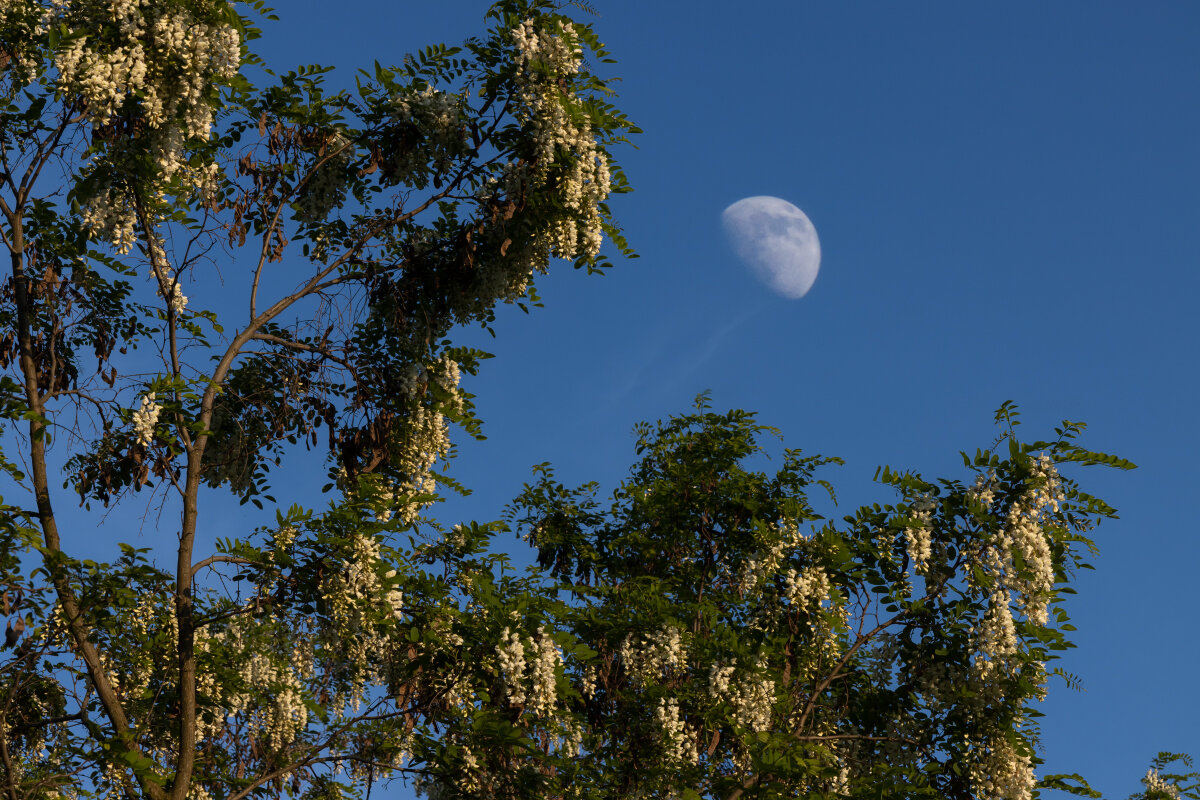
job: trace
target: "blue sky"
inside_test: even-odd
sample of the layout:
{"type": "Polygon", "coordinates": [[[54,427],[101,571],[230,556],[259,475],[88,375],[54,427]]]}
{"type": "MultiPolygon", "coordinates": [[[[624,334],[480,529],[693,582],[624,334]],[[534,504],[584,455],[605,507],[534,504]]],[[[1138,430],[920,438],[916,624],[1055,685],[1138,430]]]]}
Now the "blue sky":
{"type": "MultiPolygon", "coordinates": [[[[477,394],[489,440],[463,447],[455,471],[476,493],[443,509],[447,518],[491,519],[519,491],[533,463],[553,461],[565,481],[618,480],[632,461],[632,423],[685,410],[698,392],[711,389],[714,406],[750,408],[784,431],[788,445],[848,459],[834,476],[847,514],[860,502],[892,499],[869,479],[878,464],[919,469],[928,476],[960,475],[959,451],[989,444],[993,409],[1010,397],[1023,407],[1027,438],[1041,438],[1063,417],[1090,423],[1085,443],[1139,463],[1136,473],[1082,472],[1086,487],[1118,506],[1123,519],[1100,527],[1098,571],[1081,576],[1073,609],[1079,646],[1062,664],[1085,679],[1086,694],[1053,685],[1044,727],[1050,771],[1083,772],[1108,798],[1128,796],[1158,749],[1200,752],[1197,620],[1193,588],[1200,555],[1193,505],[1198,474],[1196,297],[1200,294],[1200,4],[1156,2],[963,3],[803,2],[788,0],[671,3],[595,0],[597,30],[620,62],[605,73],[622,77],[620,104],[645,131],[621,158],[636,192],[616,199],[613,210],[641,256],[599,279],[561,268],[540,284],[546,307],[531,314],[501,313],[495,341],[483,334],[471,338],[498,355],[467,388],[477,394]],[[743,196],[780,196],[805,210],[821,236],[824,263],[814,289],[800,301],[774,296],[736,262],[720,231],[720,211],[743,196]]],[[[481,29],[485,2],[421,3],[345,0],[331,17],[328,4],[289,3],[261,49],[273,61],[365,66],[434,41],[454,42],[481,29]]]]}

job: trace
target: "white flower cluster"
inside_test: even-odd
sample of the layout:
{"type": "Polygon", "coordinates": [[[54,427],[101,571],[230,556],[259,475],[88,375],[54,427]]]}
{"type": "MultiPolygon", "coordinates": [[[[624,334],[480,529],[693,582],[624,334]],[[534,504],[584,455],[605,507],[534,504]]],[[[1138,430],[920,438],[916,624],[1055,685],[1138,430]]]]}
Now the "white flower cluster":
{"type": "Polygon", "coordinates": [[[1180,793],[1177,786],[1162,778],[1157,769],[1149,769],[1142,781],[1145,787],[1147,795],[1156,795],[1169,798],[1172,800],[1178,800],[1180,793]]]}
{"type": "Polygon", "coordinates": [[[461,775],[456,782],[459,788],[465,792],[472,793],[479,790],[480,784],[477,775],[479,771],[479,763],[473,751],[463,743],[460,747],[461,757],[463,761],[461,775]]]}
{"type": "Polygon", "coordinates": [[[717,703],[728,702],[733,709],[733,718],[739,727],[752,732],[762,732],[770,729],[775,696],[775,681],[768,676],[766,661],[761,659],[753,670],[743,670],[738,681],[736,665],[715,665],[709,670],[709,695],[717,703]]]}
{"type": "Polygon", "coordinates": [[[655,717],[662,735],[661,746],[670,762],[696,764],[699,760],[699,752],[695,735],[689,731],[686,721],[681,717],[678,701],[674,698],[660,698],[658,706],[655,710],[655,717]]]}
{"type": "Polygon", "coordinates": [[[163,239],[156,235],[150,235],[146,252],[151,268],[151,278],[157,280],[159,287],[171,287],[165,290],[168,298],[168,304],[176,316],[181,315],[186,308],[188,299],[182,292],[180,282],[170,265],[163,239]]]}
{"type": "Polygon", "coordinates": [[[978,475],[971,489],[968,491],[970,496],[982,503],[985,507],[990,508],[996,497],[996,492],[999,487],[995,471],[991,470],[986,476],[982,475],[978,475]]]}
{"type": "MultiPolygon", "coordinates": [[[[439,614],[432,619],[431,626],[432,630],[436,632],[446,644],[452,647],[460,647],[464,644],[464,640],[458,633],[454,632],[453,627],[455,623],[455,616],[452,614],[439,614]]],[[[389,571],[389,576],[395,571],[389,571]]]]}
{"type": "MultiPolygon", "coordinates": [[[[932,660],[921,665],[919,672],[913,677],[913,682],[928,708],[936,715],[949,710],[956,701],[956,691],[967,683],[965,671],[959,666],[944,660],[932,660]]],[[[889,657],[894,659],[894,654],[889,657]]]]}
{"type": "Polygon", "coordinates": [[[51,20],[55,18],[69,0],[45,0],[44,5],[36,5],[30,0],[0,0],[0,26],[10,33],[6,44],[10,49],[8,62],[5,66],[6,78],[10,77],[16,88],[29,83],[37,77],[38,59],[29,57],[25,50],[26,46],[32,48],[37,46],[37,40],[46,35],[49,30],[51,20]],[[30,8],[39,10],[35,21],[32,25],[33,17],[30,8]]]}
{"type": "Polygon", "coordinates": [[[465,549],[467,545],[467,536],[461,524],[455,524],[452,528],[444,532],[442,538],[443,543],[449,548],[454,551],[459,552],[465,549]]]}
{"type": "Polygon", "coordinates": [[[275,533],[273,538],[274,552],[281,553],[285,553],[290,549],[298,534],[298,530],[294,526],[288,525],[283,525],[275,533]]]}
{"type": "MultiPolygon", "coordinates": [[[[1031,622],[1044,626],[1048,620],[1048,604],[1053,594],[1055,576],[1050,544],[1044,529],[1048,516],[1058,512],[1064,493],[1054,463],[1048,456],[1043,455],[1034,460],[1024,490],[1011,505],[998,533],[977,552],[979,562],[994,580],[985,615],[972,632],[972,658],[968,679],[977,711],[984,714],[989,706],[1003,701],[1002,684],[1022,666],[1013,605],[1031,622]]],[[[1002,731],[996,730],[968,743],[974,756],[970,772],[975,791],[982,800],[1027,800],[1032,796],[1034,777],[1030,757],[1019,754],[1002,731]]],[[[995,501],[998,483],[994,474],[978,478],[970,491],[979,501],[990,507],[995,501]]],[[[1044,683],[1045,671],[1036,663],[1023,668],[1036,682],[1044,683]]]]}
{"type": "Polygon", "coordinates": [[[412,93],[395,96],[393,115],[396,119],[421,123],[438,129],[453,128],[459,123],[462,107],[462,99],[461,95],[442,92],[428,86],[412,93]]]}
{"type": "Polygon", "coordinates": [[[147,446],[154,440],[154,430],[163,407],[156,402],[156,393],[150,392],[142,397],[140,407],[133,412],[133,422],[135,441],[142,446],[147,446]]]}
{"type": "Polygon", "coordinates": [[[788,522],[781,525],[775,525],[770,528],[770,542],[764,551],[746,560],[739,578],[738,589],[743,596],[750,594],[764,579],[777,575],[784,557],[792,552],[805,538],[795,522],[788,522]]]}
{"type": "Polygon", "coordinates": [[[627,673],[635,683],[643,685],[662,678],[666,674],[672,671],[681,669],[686,666],[687,650],[679,628],[668,625],[662,629],[643,636],[628,634],[617,649],[617,653],[627,673]]]}
{"type": "MultiPolygon", "coordinates": [[[[397,618],[401,617],[403,605],[402,593],[393,586],[385,587],[378,574],[378,566],[382,560],[379,542],[372,536],[356,535],[353,540],[352,552],[344,566],[342,573],[331,576],[325,583],[323,596],[331,605],[331,615],[337,620],[342,630],[349,632],[355,631],[369,624],[364,614],[364,605],[384,608],[397,618]]],[[[396,576],[395,570],[387,570],[383,577],[389,581],[396,576]]]]}
{"type": "Polygon", "coordinates": [[[241,41],[237,29],[227,24],[211,25],[195,19],[187,10],[152,4],[147,0],[113,0],[104,13],[119,24],[121,42],[106,52],[93,33],[106,20],[94,16],[97,4],[80,2],[59,4],[60,23],[67,25],[73,37],[70,46],[55,54],[59,90],[79,97],[85,102],[90,119],[98,126],[107,125],[129,99],[136,98],[146,126],[159,130],[175,119],[182,122],[182,133],[188,138],[209,138],[214,112],[204,97],[214,80],[228,80],[237,73],[241,56],[241,41]]]}
{"type": "Polygon", "coordinates": [[[562,652],[554,642],[546,633],[540,626],[535,643],[535,658],[530,670],[531,692],[530,707],[534,713],[542,717],[548,717],[552,714],[557,697],[557,676],[559,668],[563,661],[562,652]]]}
{"type": "MultiPolygon", "coordinates": [[[[241,735],[250,734],[260,737],[269,748],[278,749],[292,743],[309,722],[302,681],[312,670],[312,649],[307,637],[298,635],[291,643],[291,657],[285,660],[268,648],[264,648],[249,635],[255,622],[254,618],[242,617],[234,621],[227,630],[197,641],[199,651],[210,652],[219,647],[229,651],[237,665],[241,691],[232,692],[222,699],[228,716],[239,716],[245,727],[240,729],[241,735]]],[[[204,723],[201,714],[200,733],[212,735],[220,731],[220,720],[211,725],[204,723]]]]}
{"type": "Polygon", "coordinates": [[[846,796],[850,795],[850,769],[839,759],[839,769],[838,773],[830,782],[828,792],[837,796],[846,796]]]}
{"type": "Polygon", "coordinates": [[[439,691],[446,706],[451,712],[461,714],[474,708],[475,696],[469,682],[462,674],[451,673],[439,679],[439,691]]]}
{"type": "Polygon", "coordinates": [[[515,182],[528,181],[537,186],[545,180],[552,165],[565,163],[566,169],[558,178],[558,188],[570,213],[555,222],[549,234],[553,254],[564,259],[597,255],[603,239],[599,206],[607,197],[611,187],[611,178],[607,157],[597,144],[584,114],[570,112],[576,97],[563,90],[560,80],[578,74],[583,54],[572,24],[559,22],[557,32],[538,31],[533,21],[526,21],[510,32],[519,54],[517,77],[519,99],[523,108],[517,116],[535,132],[537,152],[533,164],[512,170],[507,177],[509,194],[515,194],[515,182]]]}
{"type": "Polygon", "coordinates": [[[1000,734],[989,737],[987,745],[968,742],[968,746],[974,757],[968,770],[975,796],[981,800],[1031,800],[1036,781],[1032,762],[1029,756],[1020,754],[1006,737],[1000,734]]]}
{"type": "Polygon", "coordinates": [[[462,95],[438,91],[430,86],[398,95],[394,98],[393,117],[398,124],[416,132],[422,142],[420,147],[397,147],[388,155],[391,159],[389,166],[391,179],[401,183],[408,180],[430,160],[434,173],[444,173],[451,167],[454,158],[466,148],[466,128],[462,123],[464,103],[462,95]]]}
{"type": "Polygon", "coordinates": [[[413,363],[408,365],[403,376],[399,377],[400,390],[406,395],[412,397],[416,397],[422,392],[424,387],[423,382],[427,371],[419,364],[413,363]]]}
{"type": "Polygon", "coordinates": [[[932,495],[925,494],[913,500],[910,506],[909,519],[917,523],[914,527],[905,527],[905,536],[909,559],[917,573],[922,574],[927,570],[932,553],[932,535],[929,525],[936,502],[932,495]]]}
{"type": "Polygon", "coordinates": [[[559,742],[559,752],[571,758],[579,758],[583,753],[583,730],[582,726],[573,720],[567,722],[564,733],[559,742]]]}
{"type": "Polygon", "coordinates": [[[980,625],[972,633],[972,646],[975,656],[972,666],[972,674],[986,687],[993,685],[991,679],[998,670],[1007,676],[1015,668],[1011,658],[1018,653],[1018,640],[1009,602],[1009,592],[998,588],[989,599],[989,607],[980,625]]]}
{"type": "Polygon", "coordinates": [[[581,693],[585,698],[590,700],[594,697],[596,688],[597,672],[594,667],[588,666],[583,672],[581,678],[580,689],[581,693]]]}
{"type": "Polygon", "coordinates": [[[125,200],[111,183],[107,183],[82,206],[81,219],[83,224],[93,235],[110,243],[122,255],[129,252],[136,241],[137,216],[133,205],[125,200]]]}
{"type": "Polygon", "coordinates": [[[794,606],[807,609],[820,606],[830,599],[830,580],[824,568],[816,566],[807,568],[798,573],[795,569],[789,569],[784,581],[785,595],[789,603],[794,606]]]}
{"type": "Polygon", "coordinates": [[[215,712],[210,708],[201,708],[196,719],[198,741],[218,736],[224,729],[227,716],[238,712],[229,708],[226,700],[228,693],[219,682],[215,671],[205,667],[213,662],[211,654],[225,642],[224,632],[210,633],[206,627],[198,631],[195,640],[195,650],[197,657],[197,693],[221,711],[215,712]]]}
{"type": "MultiPolygon", "coordinates": [[[[165,596],[148,592],[143,594],[136,606],[119,610],[121,638],[97,653],[111,688],[123,699],[135,700],[146,696],[148,691],[156,690],[155,681],[171,681],[171,669],[165,675],[161,660],[164,655],[170,657],[175,653],[178,641],[177,619],[170,604],[164,605],[165,596]]],[[[142,744],[151,748],[170,746],[171,741],[158,737],[147,737],[142,744]]],[[[37,751],[40,743],[27,740],[27,747],[37,751]]]]}
{"type": "MultiPolygon", "coordinates": [[[[441,409],[418,402],[405,428],[405,437],[398,449],[398,454],[393,460],[393,467],[407,477],[384,495],[392,498],[422,494],[433,494],[436,490],[436,482],[432,474],[434,466],[450,451],[449,424],[441,409]]],[[[465,401],[458,385],[461,377],[459,364],[448,356],[444,356],[424,371],[427,380],[433,381],[450,396],[448,410],[458,413],[463,410],[465,401]]],[[[408,503],[395,510],[406,524],[415,521],[422,509],[428,507],[427,503],[408,503]]],[[[386,514],[381,513],[381,519],[385,520],[391,517],[391,509],[386,509],[386,514]]]]}
{"type": "Polygon", "coordinates": [[[186,308],[188,299],[182,292],[179,282],[176,280],[172,282],[171,296],[169,302],[170,308],[176,316],[181,315],[186,308]]]}
{"type": "MultiPolygon", "coordinates": [[[[299,680],[292,670],[282,668],[269,656],[261,652],[250,652],[240,666],[240,674],[247,684],[255,690],[254,694],[260,696],[270,695],[274,702],[258,714],[250,716],[250,724],[256,728],[269,748],[280,748],[294,741],[297,734],[307,726],[308,711],[303,699],[303,689],[299,680]]],[[[239,695],[231,698],[235,707],[247,704],[251,695],[239,695]]]]}
{"type": "MultiPolygon", "coordinates": [[[[403,593],[397,586],[391,585],[385,591],[384,596],[387,604],[390,608],[394,617],[399,620],[403,615],[404,602],[403,593]]],[[[385,579],[391,580],[396,577],[396,570],[388,570],[385,574],[385,579]]]]}
{"type": "Polygon", "coordinates": [[[403,612],[403,593],[391,582],[395,577],[395,570],[386,570],[381,579],[380,570],[385,564],[380,553],[380,544],[372,535],[355,535],[348,556],[340,571],[333,571],[325,577],[321,589],[328,611],[329,627],[324,633],[341,651],[346,661],[365,679],[373,677],[372,664],[377,663],[389,645],[385,620],[399,620],[403,612]]]}
{"type": "Polygon", "coordinates": [[[1016,593],[1018,606],[1030,621],[1043,625],[1048,621],[1048,603],[1052,596],[1055,575],[1050,545],[1043,527],[1047,515],[1058,511],[1064,496],[1061,482],[1054,464],[1048,456],[1042,455],[1033,462],[1031,475],[1022,494],[1011,506],[1003,526],[994,544],[984,555],[984,564],[1016,593]],[[1018,557],[1024,568],[1017,568],[1018,557]]]}
{"type": "Polygon", "coordinates": [[[736,670],[736,666],[715,664],[710,668],[709,677],[709,694],[716,700],[720,700],[724,698],[729,691],[730,685],[733,677],[736,670]]]}
{"type": "Polygon", "coordinates": [[[539,717],[548,718],[552,715],[557,699],[557,675],[563,660],[562,652],[545,631],[544,627],[539,627],[537,636],[527,641],[522,638],[518,632],[505,628],[496,651],[507,696],[510,702],[516,705],[525,705],[528,700],[528,708],[539,717]],[[526,647],[533,655],[532,663],[526,661],[526,647]]]}
{"type": "MultiPolygon", "coordinates": [[[[184,146],[189,139],[209,139],[215,115],[207,96],[212,86],[235,76],[241,60],[241,40],[236,28],[227,24],[208,24],[182,8],[151,3],[147,0],[113,0],[107,3],[57,0],[44,7],[39,29],[64,28],[68,44],[54,55],[55,84],[59,92],[82,103],[94,127],[105,128],[134,104],[145,142],[156,162],[155,182],[161,193],[173,178],[181,178],[184,189],[206,197],[213,192],[218,174],[216,164],[191,165],[184,146]],[[116,22],[116,41],[106,40],[95,33],[116,22]]],[[[110,182],[102,187],[84,206],[83,219],[94,234],[110,241],[122,254],[128,251],[134,241],[135,211],[119,188],[110,182]]]]}
{"type": "Polygon", "coordinates": [[[526,690],[524,677],[526,664],[524,644],[518,632],[505,628],[501,636],[501,641],[496,650],[508,700],[514,705],[523,705],[526,698],[526,690]]]}
{"type": "Polygon", "coordinates": [[[392,517],[396,499],[396,494],[393,488],[385,484],[379,491],[375,499],[378,506],[375,513],[375,519],[379,522],[388,522],[392,517]]]}

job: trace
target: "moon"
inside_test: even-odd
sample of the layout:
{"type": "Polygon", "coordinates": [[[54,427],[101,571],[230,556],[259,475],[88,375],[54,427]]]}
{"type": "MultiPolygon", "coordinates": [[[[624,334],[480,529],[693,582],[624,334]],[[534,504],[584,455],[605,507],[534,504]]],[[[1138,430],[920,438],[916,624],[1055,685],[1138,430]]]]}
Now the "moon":
{"type": "Polygon", "coordinates": [[[814,226],[802,210],[785,200],[770,196],[755,196],[742,199],[727,207],[722,214],[722,223],[736,254],[772,291],[792,299],[802,298],[810,290],[818,275],[821,256],[820,243],[814,226]]]}

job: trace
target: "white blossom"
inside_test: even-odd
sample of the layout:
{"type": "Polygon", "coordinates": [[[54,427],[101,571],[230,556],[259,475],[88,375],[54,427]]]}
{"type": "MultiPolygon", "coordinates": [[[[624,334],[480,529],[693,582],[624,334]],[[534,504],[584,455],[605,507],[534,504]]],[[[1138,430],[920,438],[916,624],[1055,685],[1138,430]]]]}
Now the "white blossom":
{"type": "Polygon", "coordinates": [[[507,696],[510,702],[516,705],[528,705],[531,712],[544,718],[551,718],[557,699],[557,675],[563,660],[562,651],[549,636],[544,627],[539,627],[536,638],[524,639],[518,632],[505,627],[496,652],[507,696]],[[527,651],[532,655],[529,661],[526,657],[527,651]]]}
{"type": "Polygon", "coordinates": [[[990,470],[986,476],[982,475],[978,475],[972,487],[969,491],[970,496],[982,503],[985,507],[990,508],[996,497],[996,492],[999,487],[996,474],[994,470],[990,470]]]}
{"type": "Polygon", "coordinates": [[[819,607],[830,598],[830,580],[824,568],[817,566],[807,568],[799,572],[790,568],[784,579],[785,595],[791,605],[806,608],[819,607]]]}
{"type": "Polygon", "coordinates": [[[1032,762],[1029,756],[1019,754],[1011,742],[997,731],[996,735],[988,737],[986,742],[968,744],[975,757],[969,770],[969,774],[975,794],[980,800],[1030,800],[1036,783],[1032,762]]]}
{"type": "Polygon", "coordinates": [[[466,127],[462,122],[465,101],[461,95],[439,91],[430,85],[397,95],[393,100],[393,117],[397,124],[414,129],[424,145],[420,148],[396,148],[386,156],[391,179],[397,182],[410,181],[428,162],[435,172],[443,173],[451,168],[454,159],[467,148],[466,127]]]}
{"type": "Polygon", "coordinates": [[[179,284],[177,281],[172,284],[172,291],[170,301],[170,306],[173,312],[177,315],[182,314],[186,307],[188,301],[187,297],[183,295],[179,284]]]}
{"type": "Polygon", "coordinates": [[[288,525],[284,525],[279,528],[274,537],[274,547],[277,552],[285,552],[290,549],[299,531],[294,526],[288,525]]]}
{"type": "Polygon", "coordinates": [[[685,720],[681,717],[678,701],[674,698],[660,698],[658,706],[655,710],[655,715],[662,737],[662,747],[669,761],[696,764],[699,759],[699,753],[694,733],[690,732],[685,720]]]}
{"type": "Polygon", "coordinates": [[[581,694],[587,699],[591,699],[595,696],[597,673],[595,667],[588,667],[583,670],[581,681],[581,694]]]}
{"type": "MultiPolygon", "coordinates": [[[[386,591],[385,597],[395,617],[399,619],[403,616],[404,600],[403,592],[396,585],[391,585],[386,591]]],[[[386,571],[384,578],[390,581],[396,577],[396,569],[386,571]]]]}
{"type": "Polygon", "coordinates": [[[929,526],[936,503],[932,495],[924,494],[914,500],[910,506],[909,519],[917,524],[906,527],[904,533],[910,562],[917,573],[922,574],[927,570],[932,553],[932,532],[929,526]]]}
{"type": "Polygon", "coordinates": [[[741,595],[746,595],[753,591],[763,580],[778,574],[784,558],[798,547],[805,539],[795,522],[790,521],[777,525],[772,525],[769,529],[769,543],[765,550],[745,560],[737,586],[741,595]]]}
{"type": "Polygon", "coordinates": [[[753,669],[737,670],[736,665],[715,665],[710,668],[708,689],[710,697],[717,703],[729,703],[732,709],[734,721],[742,728],[752,732],[758,732],[770,730],[775,697],[775,681],[769,677],[767,662],[761,658],[753,669]]]}
{"type": "Polygon", "coordinates": [[[376,516],[382,521],[389,519],[393,512],[405,523],[412,523],[431,501],[396,503],[399,498],[435,494],[437,486],[433,473],[434,466],[450,451],[449,422],[442,410],[459,413],[465,408],[465,399],[458,385],[461,378],[459,364],[452,358],[444,354],[440,359],[420,371],[426,381],[435,382],[448,396],[446,404],[438,408],[419,402],[414,406],[400,441],[396,443],[392,464],[396,471],[404,476],[392,486],[383,488],[379,495],[381,504],[376,516]]]}
{"type": "Polygon", "coordinates": [[[277,654],[261,646],[251,635],[254,619],[243,617],[235,620],[223,635],[213,637],[200,648],[207,651],[216,646],[223,647],[233,655],[242,689],[222,698],[230,716],[239,715],[250,733],[260,735],[268,748],[277,749],[292,743],[308,723],[308,711],[304,699],[303,677],[312,670],[311,642],[303,635],[295,636],[291,644],[292,657],[281,661],[277,654]]]}
{"type": "Polygon", "coordinates": [[[1047,514],[1057,512],[1064,497],[1060,479],[1052,459],[1043,455],[1034,460],[1024,491],[1011,505],[1001,529],[995,539],[983,554],[984,566],[1015,592],[1019,609],[1032,622],[1042,625],[1048,622],[1048,608],[1056,578],[1050,544],[1044,529],[1047,514]],[[1018,557],[1024,568],[1017,567],[1018,557]]]}
{"type": "Polygon", "coordinates": [[[1146,788],[1147,795],[1152,793],[1156,794],[1163,795],[1174,800],[1178,800],[1180,793],[1178,787],[1161,777],[1157,769],[1151,768],[1147,772],[1142,781],[1146,788]]]}
{"type": "Polygon", "coordinates": [[[997,588],[989,599],[988,609],[980,625],[973,631],[972,644],[975,657],[973,671],[975,675],[986,682],[994,671],[999,670],[1006,674],[1012,669],[1011,659],[1018,651],[1018,639],[1009,604],[1009,597],[1006,591],[997,588]]]}
{"type": "Polygon", "coordinates": [[[380,542],[373,536],[359,533],[352,536],[348,550],[340,569],[330,570],[321,583],[321,594],[325,603],[327,622],[323,632],[331,646],[337,647],[348,665],[364,680],[374,677],[373,665],[379,663],[389,645],[388,635],[395,620],[401,617],[403,610],[403,593],[392,583],[396,573],[384,569],[386,563],[382,556],[380,542]]]}
{"type": "Polygon", "coordinates": [[[616,652],[627,672],[636,683],[644,684],[660,678],[667,673],[685,666],[687,657],[687,650],[680,629],[669,624],[660,630],[643,635],[628,634],[616,652]]]}
{"type": "Polygon", "coordinates": [[[533,648],[535,654],[533,663],[529,666],[529,675],[531,683],[530,708],[534,713],[544,717],[549,717],[553,710],[557,696],[557,671],[563,660],[561,651],[541,626],[533,648]]]}
{"type": "Polygon", "coordinates": [[[501,642],[497,647],[497,656],[499,660],[507,696],[510,702],[516,705],[523,705],[526,698],[525,675],[525,652],[524,645],[518,632],[505,628],[501,636],[501,642]]]}
{"type": "Polygon", "coordinates": [[[133,421],[135,441],[142,446],[148,446],[154,439],[154,430],[163,407],[156,402],[156,393],[150,392],[142,397],[140,407],[133,412],[133,421]]]}
{"type": "Polygon", "coordinates": [[[726,699],[735,670],[734,666],[715,664],[710,668],[709,677],[709,692],[713,699],[720,701],[726,699]]]}
{"type": "Polygon", "coordinates": [[[831,782],[829,789],[830,793],[836,795],[845,796],[850,794],[850,770],[843,762],[839,766],[839,771],[837,775],[831,782]]]}
{"type": "MultiPolygon", "coordinates": [[[[214,119],[211,88],[232,79],[241,65],[241,36],[233,25],[206,23],[182,8],[131,0],[116,0],[101,4],[54,2],[43,7],[37,30],[63,29],[68,44],[53,55],[54,84],[59,93],[79,103],[96,129],[105,131],[119,115],[135,112],[140,130],[139,138],[156,161],[152,188],[161,195],[178,178],[183,191],[209,197],[217,174],[215,163],[193,164],[187,149],[187,141],[209,139],[214,119]],[[112,22],[117,23],[115,40],[94,33],[112,22]]],[[[134,205],[121,186],[107,178],[92,196],[82,198],[82,221],[94,235],[111,243],[122,254],[132,246],[135,221],[134,205]]],[[[94,163],[83,170],[86,175],[101,167],[94,163]]]]}
{"type": "Polygon", "coordinates": [[[588,122],[575,120],[566,108],[575,98],[564,95],[558,77],[578,74],[582,61],[582,51],[572,24],[559,22],[556,31],[538,31],[533,21],[526,21],[510,32],[518,53],[518,92],[523,107],[518,115],[535,133],[537,155],[533,164],[511,171],[506,178],[510,195],[516,190],[516,185],[528,180],[540,181],[551,164],[558,163],[563,156],[569,157],[569,168],[559,178],[559,190],[571,214],[556,221],[548,232],[552,253],[558,257],[572,259],[580,255],[596,256],[603,237],[599,206],[609,195],[611,180],[607,158],[596,142],[588,122]]]}

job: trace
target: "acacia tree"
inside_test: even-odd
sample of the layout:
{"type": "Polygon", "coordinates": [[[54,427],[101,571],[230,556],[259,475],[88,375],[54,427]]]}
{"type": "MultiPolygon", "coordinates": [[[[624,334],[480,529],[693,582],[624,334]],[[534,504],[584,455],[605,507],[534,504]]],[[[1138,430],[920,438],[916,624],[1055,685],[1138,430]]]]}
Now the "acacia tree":
{"type": "MultiPolygon", "coordinates": [[[[339,797],[400,774],[434,797],[918,795],[1024,799],[1035,792],[1036,708],[1053,656],[1068,645],[1061,600],[1095,521],[1114,512],[1058,474],[1060,463],[1130,465],[1073,444],[1082,426],[1066,422],[1052,442],[1021,444],[1010,406],[999,414],[1008,455],[987,450],[966,459],[971,484],[881,471],[901,500],[826,523],[805,497],[825,459],[788,451],[774,476],[750,469],[763,429],[746,413],[697,413],[639,429],[640,462],[606,509],[591,486],[568,491],[546,470],[512,507],[509,520],[538,550],[539,568],[520,573],[491,546],[503,523],[440,528],[421,513],[451,479],[438,472],[453,421],[472,433],[478,421],[458,378],[483,356],[449,340],[455,326],[489,321],[496,302],[533,299],[533,279],[557,257],[600,270],[604,237],[625,249],[604,202],[626,185],[609,152],[631,128],[582,57],[607,57],[591,30],[543,0],[502,0],[489,13],[495,29],[458,50],[439,46],[359,77],[356,92],[327,91],[323,67],[272,75],[249,52],[256,25],[224,0],[0,0],[0,223],[13,268],[0,296],[5,499],[0,509],[0,609],[8,619],[0,672],[0,792],[6,797],[339,797]],[[155,501],[176,561],[164,569],[128,543],[106,564],[76,556],[90,523],[62,525],[64,502],[96,515],[138,493],[155,501]],[[275,513],[260,528],[233,532],[206,553],[205,503],[223,493],[275,513]],[[298,459],[306,471],[325,459],[328,506],[278,504],[270,487],[298,459]],[[193,302],[220,280],[225,282],[212,310],[193,302]]],[[[1144,798],[1195,797],[1194,775],[1170,773],[1167,753],[1146,776],[1144,798]]],[[[1088,793],[1071,775],[1044,783],[1088,793]]]]}
{"type": "Polygon", "coordinates": [[[609,152],[631,129],[583,58],[608,61],[592,30],[547,0],[503,0],[489,10],[492,32],[459,48],[437,46],[358,78],[356,91],[327,91],[324,67],[274,75],[250,53],[263,5],[219,0],[2,0],[0,9],[0,212],[12,269],[0,299],[5,495],[0,528],[8,654],[0,672],[0,792],[13,800],[61,794],[166,798],[338,792],[337,786],[408,762],[438,763],[429,750],[450,699],[444,645],[447,583],[408,564],[391,544],[435,497],[452,421],[471,431],[477,423],[458,378],[484,354],[453,345],[454,326],[490,321],[494,304],[535,299],[533,280],[556,258],[598,271],[605,237],[624,248],[604,201],[626,185],[609,152]],[[266,531],[238,531],[207,553],[202,502],[217,489],[263,508],[273,474],[304,445],[325,455],[332,507],[281,509],[266,531]],[[63,529],[57,511],[74,501],[96,514],[139,491],[156,493],[163,533],[176,543],[174,563],[160,568],[128,544],[107,564],[74,556],[91,524],[63,529]],[[188,295],[214,300],[201,309],[188,295]]]}
{"type": "MultiPolygon", "coordinates": [[[[1022,442],[1016,408],[1008,402],[995,415],[1001,433],[989,448],[962,454],[967,480],[926,480],[916,473],[880,468],[875,477],[899,496],[893,504],[865,506],[838,522],[822,519],[807,498],[812,487],[837,498],[818,468],[841,461],[786,449],[774,474],[752,469],[764,453],[759,440],[773,431],[744,411],[714,414],[702,398],[695,413],[637,427],[639,460],[607,504],[599,502],[596,482],[572,490],[555,481],[547,464],[509,510],[509,519],[537,551],[538,565],[565,602],[502,622],[497,669],[485,661],[475,674],[480,689],[499,672],[511,705],[538,720],[554,693],[540,682],[560,663],[571,679],[564,697],[579,756],[556,766],[554,796],[736,798],[849,797],[1026,800],[1049,788],[1099,798],[1079,774],[1034,776],[1039,757],[1038,705],[1053,677],[1075,685],[1079,679],[1053,665],[1073,629],[1063,605],[1073,576],[1096,547],[1087,534],[1115,510],[1060,472],[1062,465],[1133,468],[1127,461],[1078,446],[1082,423],[1063,422],[1050,441],[1022,442]],[[546,649],[547,629],[565,645],[561,653],[546,649]]],[[[1135,800],[1200,798],[1200,779],[1187,755],[1160,753],[1135,800]]],[[[503,772],[509,754],[488,746],[495,758],[472,781],[503,772]]]]}

